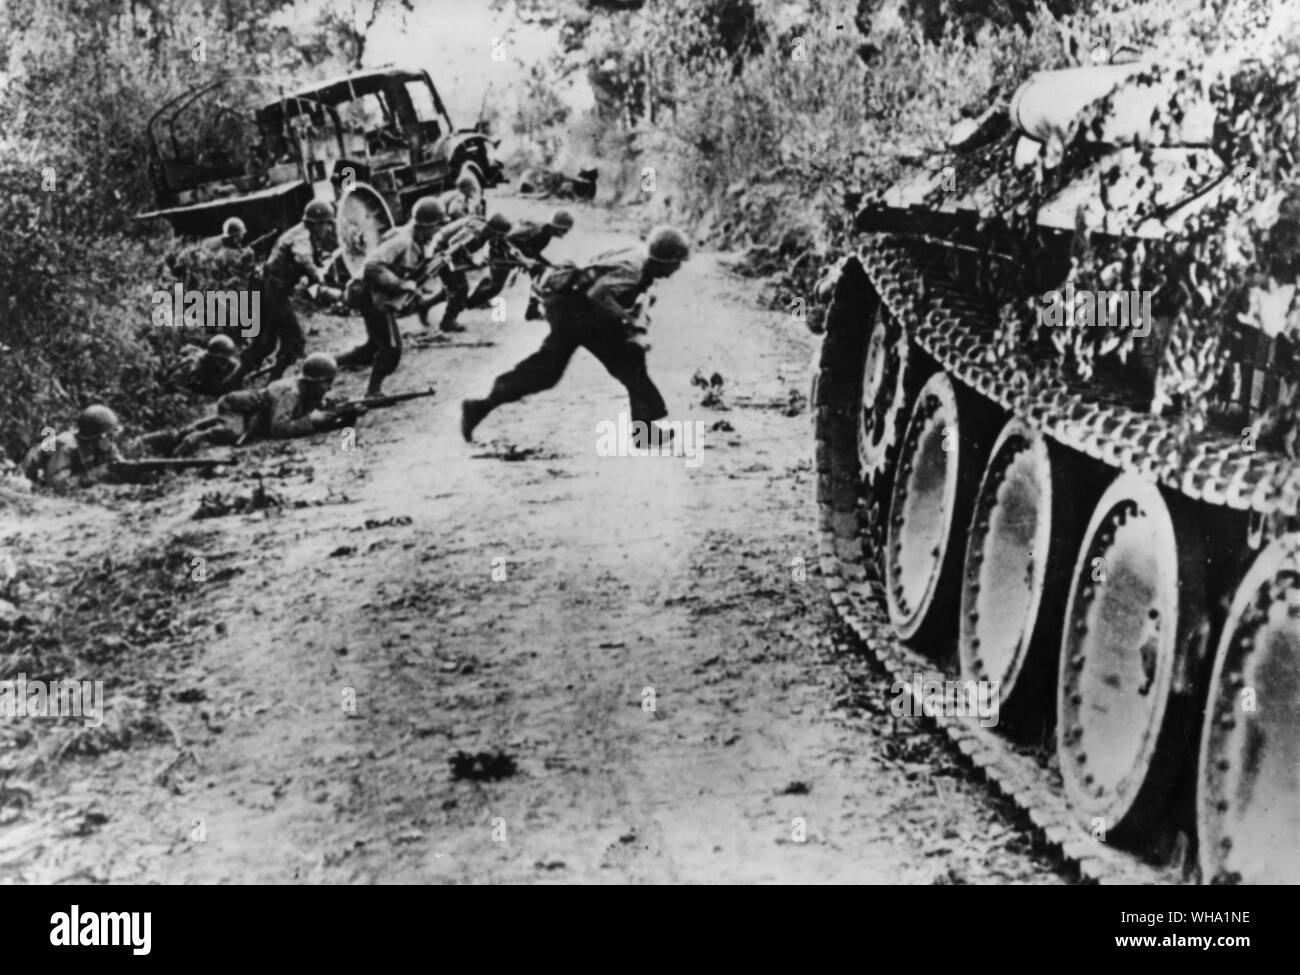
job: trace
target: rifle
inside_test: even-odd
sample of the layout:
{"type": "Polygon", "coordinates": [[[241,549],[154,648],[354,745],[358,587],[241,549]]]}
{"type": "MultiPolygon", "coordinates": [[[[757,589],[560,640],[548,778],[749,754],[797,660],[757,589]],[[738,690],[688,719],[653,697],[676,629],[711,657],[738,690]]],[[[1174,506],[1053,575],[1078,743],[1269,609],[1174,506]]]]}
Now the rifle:
{"type": "MultiPolygon", "coordinates": [[[[423,260],[409,279],[417,283],[414,291],[400,291],[385,297],[380,297],[372,291],[372,301],[381,308],[399,317],[416,312],[421,301],[430,296],[424,287],[432,278],[446,268],[451,256],[445,252],[437,252],[423,260]]],[[[461,267],[451,267],[452,272],[459,272],[473,269],[472,264],[461,267]]]]}
{"type": "Polygon", "coordinates": [[[428,390],[394,394],[367,397],[336,404],[325,404],[321,409],[337,414],[356,413],[363,410],[388,407],[398,403],[416,399],[434,396],[436,392],[431,386],[428,390]]]}
{"type": "Polygon", "coordinates": [[[117,478],[130,482],[167,470],[209,470],[218,466],[233,463],[237,458],[232,455],[227,457],[174,459],[166,458],[153,458],[138,460],[111,461],[107,466],[108,472],[117,478]]]}
{"type": "Polygon", "coordinates": [[[259,247],[269,239],[277,237],[282,231],[277,228],[273,229],[256,238],[252,241],[244,244],[242,246],[252,251],[256,254],[259,247]]]}

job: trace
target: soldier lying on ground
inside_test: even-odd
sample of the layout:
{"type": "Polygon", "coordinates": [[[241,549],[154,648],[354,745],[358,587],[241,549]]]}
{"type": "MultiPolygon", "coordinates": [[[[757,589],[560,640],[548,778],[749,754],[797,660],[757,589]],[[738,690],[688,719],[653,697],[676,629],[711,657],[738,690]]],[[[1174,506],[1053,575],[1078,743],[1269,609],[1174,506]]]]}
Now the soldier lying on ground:
{"type": "Polygon", "coordinates": [[[324,401],[337,374],[336,361],[325,353],[316,353],[304,360],[299,377],[276,380],[264,387],[239,390],[222,396],[216,403],[217,413],[188,426],[157,431],[142,438],[142,445],[154,455],[186,457],[205,447],[235,445],[251,438],[283,439],[303,436],[355,423],[356,411],[344,415],[324,408],[324,401]]]}
{"type": "Polygon", "coordinates": [[[629,392],[631,420],[648,424],[667,415],[666,405],[646,369],[645,327],[638,322],[639,299],[655,280],[671,276],[689,256],[689,244],[682,232],[667,226],[651,233],[646,252],[630,250],[604,255],[588,266],[552,270],[540,287],[550,332],[537,351],[497,378],[487,398],[463,400],[461,429],[464,439],[469,442],[477,425],[496,407],[555,386],[578,348],[587,348],[629,392]]]}
{"type": "MultiPolygon", "coordinates": [[[[492,241],[489,248],[490,276],[481,281],[467,302],[469,308],[484,307],[504,289],[510,276],[519,268],[523,268],[531,274],[538,275],[547,266],[541,254],[551,240],[564,237],[574,225],[573,216],[566,210],[556,210],[547,222],[540,224],[530,221],[518,221],[505,238],[492,241]]],[[[541,317],[539,302],[535,295],[530,301],[525,317],[530,320],[541,317]]]]}
{"type": "Polygon", "coordinates": [[[188,347],[193,351],[180,365],[170,379],[171,384],[187,391],[207,396],[220,396],[239,388],[240,382],[241,364],[234,341],[228,335],[216,335],[209,340],[205,351],[200,353],[195,346],[188,347]]]}
{"type": "Polygon", "coordinates": [[[32,448],[25,457],[22,467],[23,473],[34,483],[60,490],[111,480],[109,465],[123,459],[113,439],[121,428],[116,414],[104,405],[93,405],[82,411],[78,418],[76,428],[46,439],[32,448]]]}

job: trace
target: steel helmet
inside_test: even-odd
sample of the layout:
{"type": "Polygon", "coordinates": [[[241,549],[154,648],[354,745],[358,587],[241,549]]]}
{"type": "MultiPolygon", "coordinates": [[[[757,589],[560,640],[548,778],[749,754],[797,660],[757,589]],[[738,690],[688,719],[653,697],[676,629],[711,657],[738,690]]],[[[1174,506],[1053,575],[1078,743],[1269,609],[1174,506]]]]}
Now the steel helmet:
{"type": "Polygon", "coordinates": [[[308,379],[333,381],[337,375],[338,367],[335,359],[327,353],[315,353],[307,357],[301,368],[302,376],[308,379]]]}
{"type": "Polygon", "coordinates": [[[688,259],[690,250],[687,238],[681,231],[673,227],[666,226],[657,228],[651,232],[648,242],[648,251],[651,259],[663,263],[679,264],[688,259]]]}
{"type": "Polygon", "coordinates": [[[222,231],[222,235],[226,237],[231,237],[236,236],[243,237],[246,233],[246,225],[239,217],[229,217],[223,224],[222,231]]]}
{"type": "Polygon", "coordinates": [[[415,224],[422,226],[435,226],[440,225],[446,221],[446,213],[441,203],[435,197],[424,197],[417,201],[412,210],[412,217],[415,224]]]}
{"type": "Polygon", "coordinates": [[[77,422],[77,432],[79,436],[88,437],[96,437],[117,432],[120,428],[120,423],[114,411],[104,405],[96,404],[84,409],[79,416],[77,422]]]}
{"type": "Polygon", "coordinates": [[[473,173],[467,170],[461,172],[456,181],[456,189],[467,196],[478,193],[480,189],[480,185],[473,173]]]}
{"type": "Polygon", "coordinates": [[[574,221],[572,216],[567,210],[559,209],[554,212],[548,222],[551,227],[558,230],[569,231],[574,225],[574,221]]]}
{"type": "Polygon", "coordinates": [[[229,355],[234,354],[236,350],[236,346],[232,339],[226,335],[216,335],[209,340],[206,346],[207,351],[214,354],[229,355]]]}
{"type": "Polygon", "coordinates": [[[302,221],[306,223],[332,223],[335,219],[335,213],[333,205],[326,201],[314,200],[306,205],[303,212],[302,221]]]}
{"type": "Polygon", "coordinates": [[[490,234],[497,236],[504,236],[510,233],[512,225],[510,220],[500,213],[495,213],[487,220],[487,229],[490,234]]]}

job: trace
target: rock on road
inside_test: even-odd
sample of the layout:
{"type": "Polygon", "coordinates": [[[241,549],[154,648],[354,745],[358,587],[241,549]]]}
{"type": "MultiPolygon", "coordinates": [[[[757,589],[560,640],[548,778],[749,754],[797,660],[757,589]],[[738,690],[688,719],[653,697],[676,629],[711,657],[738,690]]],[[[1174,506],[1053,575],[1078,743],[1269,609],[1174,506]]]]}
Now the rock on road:
{"type": "MultiPolygon", "coordinates": [[[[469,446],[458,436],[459,403],[537,345],[546,325],[522,320],[526,286],[507,292],[508,322],[494,322],[485,310],[464,315],[468,332],[449,343],[421,343],[416,320],[403,321],[411,344],[390,390],[436,387],[439,395],[363,417],[352,451],[334,437],[251,448],[248,458],[278,471],[265,483],[288,499],[327,502],[192,522],[199,496],[223,482],[175,479],[165,492],[126,497],[98,488],[89,506],[42,498],[29,518],[0,523],[0,539],[23,559],[83,559],[113,551],[120,565],[181,535],[212,567],[182,603],[190,623],[134,677],[107,671],[109,712],[154,713],[167,734],[114,739],[114,747],[56,750],[72,726],[49,738],[37,763],[17,738],[6,761],[31,801],[0,821],[0,878],[45,882],[1061,882],[1013,818],[917,720],[890,715],[887,678],[843,643],[816,572],[810,416],[800,405],[815,340],[787,316],[757,308],[750,284],[727,275],[715,256],[701,253],[659,289],[651,324],[650,369],[677,419],[705,425],[699,466],[671,457],[598,457],[597,425],[627,409],[624,390],[582,351],[557,389],[493,413],[469,446]],[[725,376],[724,409],[703,406],[695,372],[725,376]]],[[[635,242],[634,225],[596,209],[577,208],[578,230],[552,248],[556,257],[576,257],[635,242]]],[[[361,334],[360,321],[314,315],[308,347],[340,351],[361,334]]],[[[507,214],[537,215],[543,204],[505,199],[507,214]]],[[[364,372],[343,374],[345,393],[364,387],[364,372]]]]}

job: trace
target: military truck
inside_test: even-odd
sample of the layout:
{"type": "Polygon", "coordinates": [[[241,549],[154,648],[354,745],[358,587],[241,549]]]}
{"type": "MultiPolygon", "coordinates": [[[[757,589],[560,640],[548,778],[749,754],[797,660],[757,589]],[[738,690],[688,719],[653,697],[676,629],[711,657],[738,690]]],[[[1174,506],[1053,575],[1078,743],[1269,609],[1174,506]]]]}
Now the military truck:
{"type": "Polygon", "coordinates": [[[342,261],[356,275],[364,255],[388,228],[406,221],[415,199],[450,189],[462,171],[471,172],[485,189],[505,181],[501,163],[482,123],[472,129],[456,129],[427,71],[389,67],[358,72],[269,97],[250,109],[245,87],[228,78],[201,85],[167,102],[152,116],[148,128],[150,147],[149,169],[159,208],[139,215],[138,219],[166,219],[181,236],[216,235],[227,217],[241,217],[251,239],[265,238],[296,223],[307,202],[318,198],[336,204],[342,261]]]}
{"type": "MultiPolygon", "coordinates": [[[[814,381],[821,560],[836,606],[890,667],[921,658],[940,676],[997,688],[1002,712],[997,729],[950,725],[948,732],[1049,834],[1090,864],[1091,849],[1114,851],[1208,882],[1296,882],[1300,877],[1300,486],[1294,434],[1270,436],[1267,423],[1300,382],[1288,303],[1296,287],[1262,272],[1277,254],[1213,251],[1255,285],[1222,303],[1194,275],[1157,280],[1151,270],[1224,221],[1246,219],[1262,194],[1223,149],[1233,127],[1209,100],[1190,98],[1184,72],[1135,61],[1039,72],[1003,102],[959,124],[945,148],[857,211],[855,245],[823,283],[831,300],[814,381]],[[1127,325],[1058,319],[1089,307],[1070,295],[1093,289],[1092,312],[1136,312],[1127,325]],[[1151,303],[1119,306],[1135,288],[1151,303]],[[1192,327],[1196,321],[1214,321],[1213,339],[1192,327]]],[[[1236,92],[1258,65],[1206,66],[1219,74],[1202,91],[1236,92]]],[[[1237,95],[1258,119],[1273,108],[1237,95]]]]}

